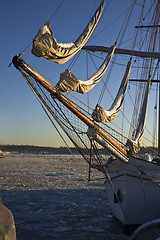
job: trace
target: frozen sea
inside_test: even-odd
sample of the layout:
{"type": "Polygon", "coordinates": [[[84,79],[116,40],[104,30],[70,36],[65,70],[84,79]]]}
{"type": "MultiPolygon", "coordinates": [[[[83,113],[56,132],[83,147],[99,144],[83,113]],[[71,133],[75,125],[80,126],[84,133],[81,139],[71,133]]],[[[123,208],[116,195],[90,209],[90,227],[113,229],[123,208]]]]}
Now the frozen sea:
{"type": "Polygon", "coordinates": [[[75,160],[72,156],[67,155],[13,154],[9,154],[4,158],[0,158],[0,197],[4,203],[12,212],[14,217],[16,228],[17,240],[74,240],[125,240],[129,238],[123,234],[122,226],[114,219],[107,203],[107,199],[104,187],[105,180],[100,172],[93,170],[91,174],[92,181],[87,181],[88,171],[88,164],[78,155],[75,160]]]}

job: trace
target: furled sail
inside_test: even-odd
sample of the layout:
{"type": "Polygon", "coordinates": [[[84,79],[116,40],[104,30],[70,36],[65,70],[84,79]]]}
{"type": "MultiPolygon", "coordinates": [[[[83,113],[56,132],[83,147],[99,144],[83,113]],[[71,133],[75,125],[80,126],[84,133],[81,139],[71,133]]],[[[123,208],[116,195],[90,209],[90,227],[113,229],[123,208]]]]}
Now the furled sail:
{"type": "Polygon", "coordinates": [[[151,79],[150,77],[147,83],[145,94],[142,107],[140,113],[139,122],[134,139],[135,140],[129,139],[127,142],[128,147],[129,145],[129,150],[131,154],[136,154],[140,149],[140,144],[142,140],[142,139],[145,125],[147,109],[148,104],[149,92],[151,83],[151,79]]]}
{"type": "Polygon", "coordinates": [[[95,109],[92,114],[92,116],[95,121],[104,123],[105,122],[112,122],[120,110],[123,103],[125,97],[128,84],[130,72],[131,66],[131,60],[130,60],[127,65],[125,73],[123,78],[118,92],[115,99],[110,108],[108,111],[105,111],[101,106],[97,104],[95,109]]]}
{"type": "Polygon", "coordinates": [[[67,68],[65,72],[61,73],[59,82],[57,83],[57,87],[63,92],[67,92],[76,91],[83,94],[89,91],[100,81],[104,74],[107,69],[110,62],[114,53],[116,45],[116,42],[110,49],[110,51],[105,59],[103,63],[94,75],[91,76],[88,80],[84,81],[78,80],[67,68]]]}
{"type": "Polygon", "coordinates": [[[35,37],[33,41],[32,52],[35,56],[39,57],[43,57],[49,60],[53,61],[57,63],[62,64],[66,62],[72,57],[83,47],[90,37],[94,30],[99,20],[103,10],[104,6],[104,0],[102,0],[101,4],[100,5],[93,16],[91,20],[86,27],[82,33],[79,37],[75,42],[76,43],[65,43],[67,44],[58,43],[55,38],[52,32],[49,22],[43,26],[35,37]]]}

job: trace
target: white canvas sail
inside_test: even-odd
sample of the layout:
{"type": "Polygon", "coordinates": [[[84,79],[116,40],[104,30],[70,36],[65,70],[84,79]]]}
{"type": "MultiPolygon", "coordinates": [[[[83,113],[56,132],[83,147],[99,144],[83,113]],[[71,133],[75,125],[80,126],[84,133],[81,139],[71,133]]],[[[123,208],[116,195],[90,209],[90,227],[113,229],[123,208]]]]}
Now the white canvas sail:
{"type": "Polygon", "coordinates": [[[123,78],[118,92],[116,97],[109,110],[107,111],[104,110],[101,106],[97,104],[95,109],[92,114],[92,116],[95,121],[104,123],[107,122],[112,122],[120,110],[123,103],[125,97],[128,84],[130,71],[131,67],[131,60],[130,60],[127,65],[125,73],[123,78]]]}
{"type": "Polygon", "coordinates": [[[99,20],[103,10],[104,6],[104,0],[103,0],[90,21],[82,33],[79,37],[75,42],[76,43],[65,43],[67,44],[58,43],[55,38],[51,29],[49,22],[46,24],[41,28],[36,36],[33,41],[32,52],[35,56],[39,57],[43,57],[49,60],[53,61],[57,63],[62,64],[66,62],[72,57],[83,47],[90,37],[94,30],[99,20]]]}
{"type": "Polygon", "coordinates": [[[84,81],[78,80],[68,69],[63,73],[61,73],[59,83],[58,81],[57,87],[63,92],[67,92],[76,91],[83,94],[89,91],[100,81],[108,67],[114,53],[116,45],[116,42],[110,49],[110,51],[105,59],[103,63],[94,75],[91,76],[88,80],[84,81]]]}
{"type": "Polygon", "coordinates": [[[140,113],[139,122],[134,139],[129,139],[127,142],[128,147],[129,145],[130,153],[133,154],[137,153],[140,149],[140,143],[141,143],[144,131],[146,118],[148,102],[150,86],[151,84],[151,79],[149,78],[146,88],[144,99],[141,111],[140,113]]]}

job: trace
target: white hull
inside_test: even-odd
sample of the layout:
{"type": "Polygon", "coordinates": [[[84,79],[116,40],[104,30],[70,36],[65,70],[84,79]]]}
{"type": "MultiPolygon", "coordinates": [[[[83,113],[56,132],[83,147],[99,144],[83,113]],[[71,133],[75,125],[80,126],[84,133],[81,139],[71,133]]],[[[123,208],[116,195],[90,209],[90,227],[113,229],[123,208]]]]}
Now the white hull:
{"type": "Polygon", "coordinates": [[[142,170],[153,178],[159,180],[160,178],[160,167],[155,164],[145,161],[133,158],[132,157],[131,162],[139,168],[139,170],[130,163],[122,163],[122,161],[116,160],[109,164],[108,165],[108,171],[111,178],[114,186],[116,190],[116,192],[120,194],[120,202],[117,202],[115,196],[113,189],[111,185],[107,180],[106,184],[106,188],[108,200],[109,204],[114,216],[121,222],[125,225],[131,225],[142,224],[151,220],[155,219],[160,218],[160,187],[157,183],[147,176],[140,171],[142,170]]]}

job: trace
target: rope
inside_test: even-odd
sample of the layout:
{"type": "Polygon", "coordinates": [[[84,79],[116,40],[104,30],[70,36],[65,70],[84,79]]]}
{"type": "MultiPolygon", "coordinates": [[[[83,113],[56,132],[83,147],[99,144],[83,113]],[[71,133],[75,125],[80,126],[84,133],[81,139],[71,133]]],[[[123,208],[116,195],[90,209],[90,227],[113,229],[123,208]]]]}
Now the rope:
{"type": "MultiPolygon", "coordinates": [[[[123,37],[130,19],[132,11],[133,11],[134,4],[134,2],[132,6],[132,1],[130,6],[131,7],[129,7],[126,15],[121,28],[117,37],[116,41],[118,41],[119,38],[123,28],[124,27],[124,29],[120,40],[118,45],[120,45],[122,41],[123,37]],[[125,27],[123,26],[125,25],[125,27]]],[[[108,82],[113,69],[114,65],[113,62],[117,61],[116,60],[117,56],[116,54],[113,58],[113,61],[111,64],[111,66],[107,75],[106,80],[103,87],[101,92],[97,103],[100,105],[101,102],[105,92],[107,85],[108,82]]]]}
{"type": "Polygon", "coordinates": [[[106,177],[111,185],[112,188],[118,202],[123,213],[124,215],[125,212],[121,203],[118,195],[113,183],[109,174],[106,167],[104,167],[106,177]]]}
{"type": "MultiPolygon", "coordinates": [[[[50,18],[47,22],[50,22],[51,20],[54,16],[58,10],[61,6],[64,1],[65,0],[62,0],[62,1],[54,12],[50,18]]],[[[25,49],[19,54],[19,57],[26,52],[27,49],[31,46],[32,42],[30,43],[29,43],[25,49]]]]}
{"type": "MultiPolygon", "coordinates": [[[[145,4],[145,0],[144,0],[142,8],[141,14],[138,25],[139,27],[140,25],[142,17],[145,4]]],[[[138,29],[140,28],[138,28],[136,32],[136,35],[133,46],[133,52],[135,47],[135,46],[138,34],[138,29]]]]}
{"type": "Polygon", "coordinates": [[[72,156],[76,161],[79,167],[83,173],[86,177],[87,180],[88,178],[88,177],[85,172],[83,168],[80,166],[79,162],[71,150],[64,138],[58,129],[53,121],[44,107],[42,103],[34,90],[29,81],[27,78],[26,74],[25,74],[20,70],[21,73],[24,78],[32,91],[35,96],[43,109],[49,119],[58,133],[61,138],[65,144],[68,150],[72,156]]]}
{"type": "MultiPolygon", "coordinates": [[[[76,161],[78,166],[86,177],[87,181],[88,179],[88,177],[84,170],[80,165],[79,162],[73,153],[65,140],[61,134],[51,118],[46,110],[43,105],[46,105],[45,100],[43,103],[42,98],[40,102],[40,96],[41,95],[37,94],[37,89],[33,86],[32,85],[29,79],[30,77],[28,76],[19,69],[22,75],[25,79],[27,83],[36,97],[40,104],[43,109],[51,122],[64,142],[68,149],[71,154],[76,161]]],[[[53,111],[52,113],[50,112],[55,119],[56,121],[57,119],[58,118],[54,116],[53,111]]],[[[92,157],[93,157],[95,161],[96,160],[93,154],[92,157]]],[[[49,110],[48,106],[46,106],[48,110],[49,110]]],[[[98,180],[96,179],[91,179],[94,180],[98,180]]],[[[72,126],[71,123],[70,125],[72,126]]],[[[82,139],[81,140],[82,142],[82,139]]]]}
{"type": "Polygon", "coordinates": [[[50,22],[51,20],[54,16],[63,3],[65,1],[63,0],[62,1],[57,8],[53,13],[47,22],[50,22]]]}
{"type": "MultiPolygon", "coordinates": [[[[68,68],[70,71],[74,65],[79,57],[82,51],[79,51],[74,57],[68,68]]],[[[91,12],[93,12],[93,9],[95,5],[96,1],[96,0],[95,1],[91,12]]],[[[109,2],[107,7],[108,9],[110,2],[113,0],[109,0],[109,2]]],[[[94,38],[89,38],[88,42],[93,39],[94,38]]],[[[104,10],[102,14],[103,16],[104,10]]],[[[102,16],[101,17],[102,20],[102,16]]],[[[105,8],[106,10],[106,7],[105,8]]]]}

